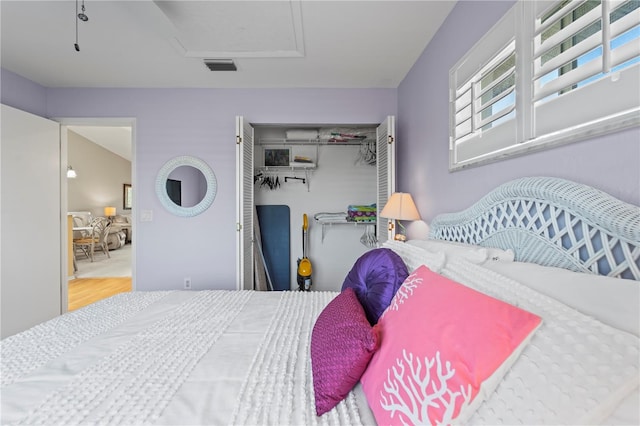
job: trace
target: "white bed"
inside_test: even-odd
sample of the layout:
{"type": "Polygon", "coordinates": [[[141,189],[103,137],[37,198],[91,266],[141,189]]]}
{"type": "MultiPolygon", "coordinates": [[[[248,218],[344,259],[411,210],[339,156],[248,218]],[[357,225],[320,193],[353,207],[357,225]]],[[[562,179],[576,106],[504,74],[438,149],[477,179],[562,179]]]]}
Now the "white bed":
{"type": "MultiPolygon", "coordinates": [[[[1,341],[1,424],[248,424],[253,425],[376,424],[360,384],[337,407],[320,417],[316,415],[309,347],[316,318],[339,293],[323,292],[176,291],[172,292],[135,292],[114,297],[47,322],[1,341]]],[[[468,245],[434,249],[419,242],[388,242],[383,245],[401,256],[410,271],[421,263],[442,275],[541,316],[543,323],[495,389],[468,421],[474,424],[639,424],[640,288],[637,281],[566,271],[583,268],[625,276],[637,273],[640,263],[640,215],[638,208],[618,201],[588,187],[556,179],[534,178],[506,184],[465,213],[440,217],[432,222],[432,238],[456,240],[468,245]],[[573,236],[563,248],[562,225],[567,217],[571,229],[587,236],[610,234],[614,242],[581,251],[581,238],[573,236]],[[487,227],[473,223],[476,219],[515,224],[506,231],[494,225],[495,233],[481,234],[487,227]],[[501,205],[525,214],[530,220],[502,220],[501,205]],[[539,207],[546,224],[541,236],[532,231],[536,220],[533,205],[539,207]],[[516,228],[524,229],[535,241],[531,243],[516,228]],[[560,193],[572,193],[566,204],[560,193]],[[547,266],[530,264],[535,260],[547,266]]]]}

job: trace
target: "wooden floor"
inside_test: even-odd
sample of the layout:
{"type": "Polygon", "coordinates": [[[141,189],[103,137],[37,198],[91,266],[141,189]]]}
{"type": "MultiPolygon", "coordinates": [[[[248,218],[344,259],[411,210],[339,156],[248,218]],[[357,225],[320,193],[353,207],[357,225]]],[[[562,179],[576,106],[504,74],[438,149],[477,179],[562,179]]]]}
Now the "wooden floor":
{"type": "Polygon", "coordinates": [[[132,291],[132,282],[131,277],[126,277],[110,278],[107,277],[103,278],[80,278],[69,281],[68,286],[68,311],[72,311],[106,298],[119,293],[128,292],[132,291]]]}

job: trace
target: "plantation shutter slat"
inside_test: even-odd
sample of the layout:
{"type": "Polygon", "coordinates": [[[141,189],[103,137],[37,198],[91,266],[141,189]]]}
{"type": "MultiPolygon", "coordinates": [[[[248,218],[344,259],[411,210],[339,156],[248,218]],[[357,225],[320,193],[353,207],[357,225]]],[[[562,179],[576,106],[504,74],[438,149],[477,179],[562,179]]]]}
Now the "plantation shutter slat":
{"type": "Polygon", "coordinates": [[[631,42],[612,50],[611,55],[611,63],[612,67],[622,64],[636,57],[640,56],[640,42],[636,41],[635,42],[631,42]]]}
{"type": "Polygon", "coordinates": [[[533,98],[534,102],[544,98],[576,83],[584,80],[597,74],[602,71],[602,63],[599,61],[592,61],[557,78],[534,91],[535,94],[533,98]]]}
{"type": "MultiPolygon", "coordinates": [[[[601,7],[596,7],[587,13],[554,34],[542,42],[538,36],[544,33],[546,31],[541,27],[535,29],[536,41],[534,45],[534,56],[537,58],[552,48],[561,43],[565,40],[578,33],[600,19],[602,15],[601,7]]],[[[556,24],[557,20],[550,23],[556,24]]],[[[564,16],[559,16],[558,19],[560,19],[564,16]]]]}
{"type": "MultiPolygon", "coordinates": [[[[582,41],[578,44],[552,59],[547,61],[542,65],[539,57],[535,59],[534,77],[538,78],[578,58],[586,53],[602,44],[602,40],[601,33],[599,32],[582,41]]],[[[540,55],[547,53],[546,51],[542,51],[540,55]]]]}

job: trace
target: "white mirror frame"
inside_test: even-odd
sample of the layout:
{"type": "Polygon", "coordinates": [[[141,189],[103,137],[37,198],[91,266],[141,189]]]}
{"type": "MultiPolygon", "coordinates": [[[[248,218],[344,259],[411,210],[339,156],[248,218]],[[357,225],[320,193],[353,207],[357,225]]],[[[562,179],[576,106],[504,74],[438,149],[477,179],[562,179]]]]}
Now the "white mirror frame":
{"type": "Polygon", "coordinates": [[[167,161],[162,167],[158,173],[156,180],[156,193],[164,208],[175,215],[183,217],[192,217],[202,213],[213,203],[217,192],[217,181],[214,173],[207,163],[198,158],[190,156],[180,156],[167,161]],[[181,166],[190,166],[199,170],[204,176],[207,183],[207,188],[206,193],[202,200],[194,206],[190,207],[184,207],[176,205],[169,197],[166,188],[166,182],[172,171],[181,166]]]}

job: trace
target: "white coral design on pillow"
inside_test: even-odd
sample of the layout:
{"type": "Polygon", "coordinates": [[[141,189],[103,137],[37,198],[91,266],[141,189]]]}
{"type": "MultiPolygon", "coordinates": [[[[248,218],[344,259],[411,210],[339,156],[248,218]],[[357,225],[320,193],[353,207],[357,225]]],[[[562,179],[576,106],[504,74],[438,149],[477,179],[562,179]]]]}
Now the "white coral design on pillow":
{"type": "Polygon", "coordinates": [[[384,389],[381,393],[380,403],[383,409],[391,412],[392,419],[397,413],[399,421],[404,425],[431,424],[451,424],[458,397],[462,396],[461,409],[469,404],[471,396],[471,388],[469,384],[466,391],[461,384],[459,391],[454,391],[448,388],[448,382],[455,374],[455,369],[452,369],[449,360],[442,364],[438,350],[433,359],[426,357],[422,360],[414,355],[403,350],[403,359],[397,357],[396,365],[387,370],[387,379],[384,384],[384,389]],[[428,419],[428,407],[443,408],[441,419],[428,419]]]}
{"type": "Polygon", "coordinates": [[[423,282],[423,278],[418,277],[418,274],[414,273],[408,276],[398,290],[392,300],[388,308],[385,312],[385,314],[387,310],[392,310],[397,311],[400,305],[404,303],[413,293],[416,288],[423,282]]]}

